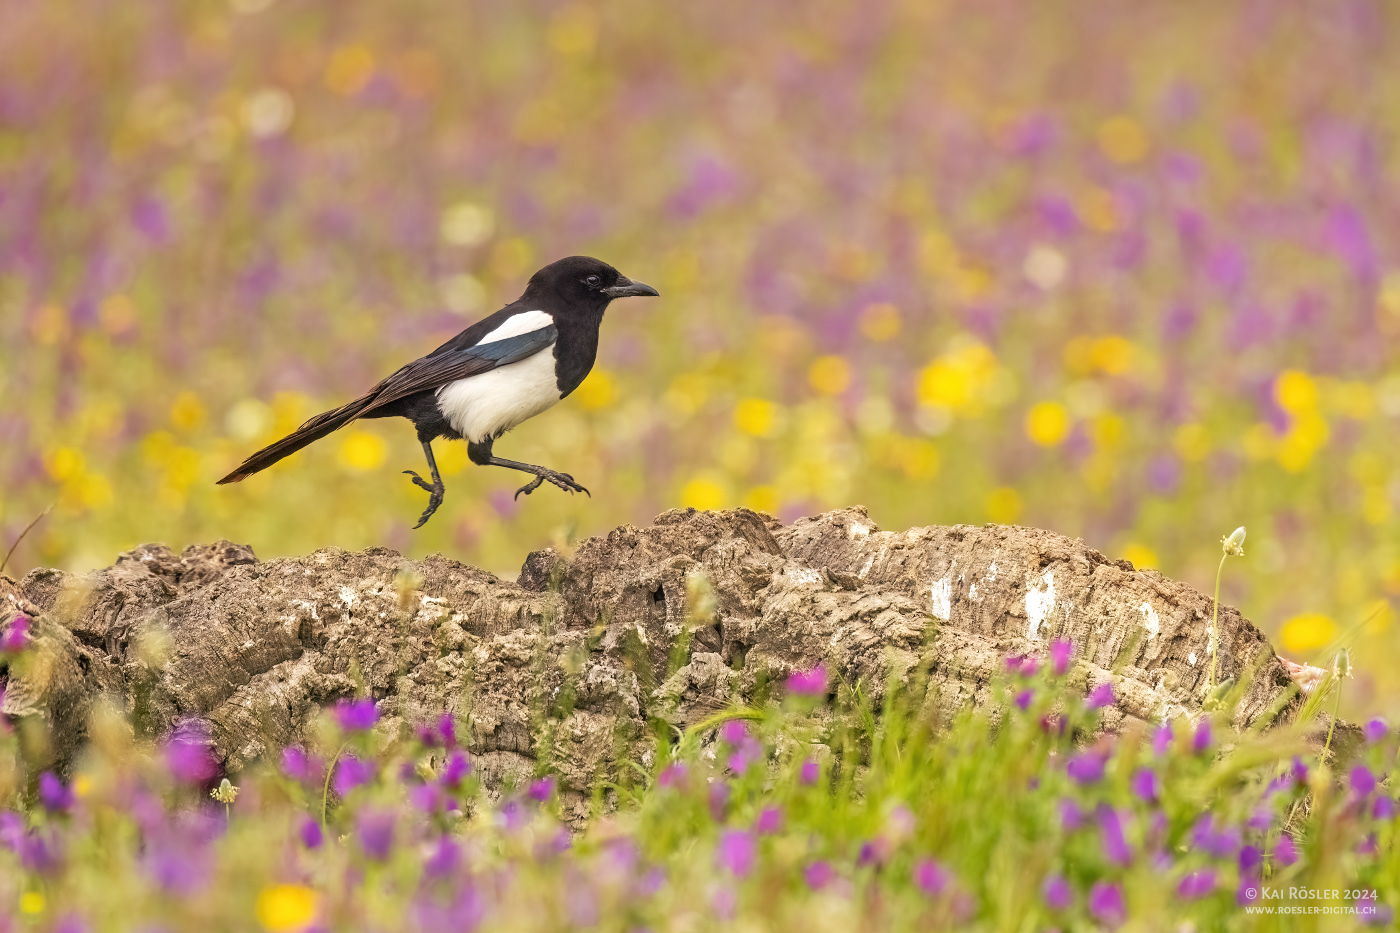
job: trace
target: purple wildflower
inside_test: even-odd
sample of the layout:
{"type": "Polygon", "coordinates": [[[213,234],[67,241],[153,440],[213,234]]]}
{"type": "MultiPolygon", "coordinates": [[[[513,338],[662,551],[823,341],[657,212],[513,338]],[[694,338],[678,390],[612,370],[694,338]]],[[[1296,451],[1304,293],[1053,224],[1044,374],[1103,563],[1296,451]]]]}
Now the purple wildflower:
{"type": "Polygon", "coordinates": [[[1063,798],[1060,802],[1059,807],[1062,827],[1065,832],[1073,832],[1078,830],[1084,823],[1085,816],[1082,810],[1076,802],[1069,798],[1063,798]]]}
{"type": "Polygon", "coordinates": [[[913,871],[913,879],[915,883],[924,894],[931,897],[937,897],[946,889],[951,877],[948,871],[936,861],[930,858],[922,858],[916,864],[913,871]]]}
{"type": "Polygon", "coordinates": [[[804,785],[812,785],[816,783],[820,775],[820,768],[818,763],[814,760],[808,759],[802,763],[799,778],[800,782],[804,785]]]}
{"type": "Polygon", "coordinates": [[[361,848],[371,859],[382,861],[388,857],[393,844],[396,822],[395,814],[388,811],[367,810],[361,812],[357,821],[358,840],[361,848]]]}
{"type": "Polygon", "coordinates": [[[192,894],[204,886],[210,876],[209,853],[202,848],[181,843],[173,838],[149,842],[142,860],[147,874],[158,887],[168,892],[180,894],[192,894]]]}
{"type": "Polygon", "coordinates": [[[369,697],[359,699],[338,701],[332,708],[333,715],[340,727],[348,731],[366,731],[373,728],[378,718],[374,700],[369,697]]]}
{"type": "Polygon", "coordinates": [[[707,796],[707,803],[712,818],[717,822],[723,821],[726,815],[731,791],[729,785],[722,781],[717,781],[710,784],[707,796]]]}
{"type": "Polygon", "coordinates": [[[166,744],[164,752],[167,767],[171,775],[178,781],[190,784],[202,784],[213,778],[218,773],[218,763],[210,746],[197,740],[193,741],[176,737],[166,744]]]}
{"type": "Polygon", "coordinates": [[[532,800],[538,803],[545,803],[553,796],[555,784],[554,776],[547,776],[532,782],[527,791],[527,796],[532,800]]]}
{"type": "Polygon", "coordinates": [[[56,922],[53,928],[53,933],[88,933],[91,928],[87,922],[80,915],[72,913],[66,913],[56,922]]]}
{"type": "Polygon", "coordinates": [[[1248,827],[1258,832],[1265,832],[1272,826],[1273,820],[1273,813],[1266,807],[1258,807],[1253,812],[1247,822],[1248,827]]]}
{"type": "Polygon", "coordinates": [[[1026,660],[1025,656],[1019,655],[1005,657],[1004,662],[1007,674],[1012,675],[1019,673],[1026,660]]]}
{"type": "Polygon", "coordinates": [[[373,780],[375,772],[373,765],[352,756],[347,756],[338,763],[333,781],[334,789],[342,798],[358,787],[366,785],[373,780]]]}
{"type": "Polygon", "coordinates": [[[1241,834],[1237,828],[1227,826],[1217,827],[1213,816],[1207,813],[1199,819],[1193,828],[1191,836],[1191,845],[1217,858],[1229,858],[1235,856],[1241,846],[1241,834]]]}
{"type": "Polygon", "coordinates": [[[1203,718],[1197,725],[1192,738],[1192,749],[1195,754],[1203,754],[1211,748],[1212,742],[1212,735],[1210,721],[1203,718]]]}
{"type": "Polygon", "coordinates": [[[470,759],[463,751],[455,751],[448,757],[439,780],[443,785],[451,787],[458,787],[465,778],[472,773],[473,767],[470,759]]]}
{"type": "Polygon", "coordinates": [[[1114,808],[1102,803],[1097,812],[1102,850],[1106,860],[1112,864],[1122,866],[1126,865],[1131,861],[1132,853],[1124,836],[1120,816],[1114,808]]]}
{"type": "Polygon", "coordinates": [[[1089,695],[1087,701],[1087,707],[1093,711],[1114,705],[1117,700],[1111,683],[1106,682],[1096,686],[1089,695]]]}
{"type": "Polygon", "coordinates": [[[1384,739],[1388,731],[1387,725],[1383,719],[1377,718],[1373,718],[1364,725],[1363,730],[1367,742],[1374,744],[1379,742],[1384,739]]]}
{"type": "Polygon", "coordinates": [[[835,872],[830,863],[824,860],[817,860],[806,867],[803,872],[804,881],[811,890],[820,890],[832,882],[835,878],[835,872]]]}
{"type": "Polygon", "coordinates": [[[450,749],[455,747],[457,740],[455,726],[455,721],[451,713],[444,713],[440,718],[438,723],[437,730],[439,736],[444,747],[450,749]]]}
{"type": "Polygon", "coordinates": [[[886,861],[892,848],[890,841],[880,835],[862,844],[858,854],[856,863],[857,867],[863,867],[882,864],[886,861]]]}
{"type": "Polygon", "coordinates": [[[739,745],[749,736],[748,724],[743,720],[733,719],[725,722],[720,729],[720,739],[731,745],[739,745]]]}
{"type": "Polygon", "coordinates": [[[430,814],[439,811],[445,803],[445,796],[440,786],[433,784],[418,784],[409,789],[409,802],[414,808],[430,814]]]}
{"type": "Polygon", "coordinates": [[[1214,868],[1207,868],[1189,873],[1181,879],[1177,889],[1178,895],[1187,900],[1197,900],[1210,894],[1216,888],[1216,874],[1214,868]]]}
{"type": "Polygon", "coordinates": [[[1068,881],[1061,875],[1053,873],[1046,877],[1042,887],[1042,896],[1047,906],[1056,911],[1062,911],[1067,909],[1072,905],[1073,899],[1072,890],[1068,881]]]}
{"type": "Polygon", "coordinates": [[[1126,909],[1122,889],[1118,884],[1099,881],[1092,886],[1088,900],[1090,914],[1108,927],[1115,928],[1121,925],[1126,918],[1126,909]]]}
{"type": "Polygon", "coordinates": [[[1104,774],[1107,757],[1094,750],[1070,757],[1066,766],[1066,772],[1071,779],[1080,784],[1091,784],[1100,781],[1104,774]]]}
{"type": "Polygon", "coordinates": [[[1358,764],[1349,771],[1349,784],[1353,794],[1358,798],[1364,798],[1370,795],[1376,789],[1376,780],[1372,772],[1364,765],[1358,764]]]}
{"type": "Polygon", "coordinates": [[[1033,698],[1034,693],[1031,689],[1026,689],[1021,691],[1015,696],[1014,701],[1015,705],[1022,711],[1027,710],[1033,698]]]}
{"type": "Polygon", "coordinates": [[[308,817],[303,819],[298,831],[299,838],[304,846],[309,849],[319,848],[323,841],[323,834],[320,824],[314,819],[308,817]]]}
{"type": "Polygon", "coordinates": [[[1049,649],[1051,670],[1056,677],[1064,676],[1068,671],[1072,654],[1072,643],[1066,639],[1056,639],[1051,642],[1049,649]]]}
{"type": "Polygon", "coordinates": [[[755,832],[761,835],[770,835],[781,831],[784,824],[784,817],[782,811],[775,807],[766,807],[760,813],[754,825],[755,832]]]}
{"type": "Polygon", "coordinates": [[[321,781],[323,775],[323,767],[319,759],[307,755],[300,747],[290,746],[284,749],[282,756],[282,770],[289,777],[297,781],[305,783],[321,781]]]}
{"type": "Polygon", "coordinates": [[[38,794],[41,802],[45,808],[51,812],[65,811],[72,807],[75,799],[72,790],[66,786],[52,773],[48,771],[41,773],[38,784],[38,794]]]}
{"type": "Polygon", "coordinates": [[[716,852],[717,863],[739,878],[746,877],[753,869],[756,856],[756,846],[755,837],[749,831],[732,829],[722,832],[716,852]]]}
{"type": "Polygon", "coordinates": [[[0,636],[0,653],[9,654],[16,654],[24,650],[30,642],[30,635],[31,621],[27,616],[19,615],[12,620],[2,636],[0,636]]]}
{"type": "Polygon", "coordinates": [[[787,680],[787,691],[791,694],[800,696],[817,697],[825,696],[827,692],[829,676],[824,665],[819,664],[809,671],[795,671],[790,674],[787,680]]]}
{"type": "Polygon", "coordinates": [[[1130,781],[1131,790],[1138,797],[1148,803],[1155,803],[1160,797],[1160,783],[1154,771],[1148,768],[1142,768],[1135,772],[1130,781]]]}
{"type": "Polygon", "coordinates": [[[683,785],[688,773],[686,765],[678,762],[667,766],[659,773],[657,781],[658,785],[663,788],[679,787],[683,785]]]}
{"type": "Polygon", "coordinates": [[[515,832],[521,829],[526,823],[526,815],[524,809],[518,800],[510,799],[501,804],[496,815],[499,823],[509,832],[515,832]]]}
{"type": "Polygon", "coordinates": [[[1154,733],[1152,744],[1153,754],[1159,757],[1163,756],[1170,748],[1173,738],[1173,731],[1170,722],[1164,722],[1154,733]]]}
{"type": "Polygon", "coordinates": [[[1260,849],[1252,845],[1245,845],[1240,851],[1238,858],[1238,864],[1241,875],[1257,879],[1260,875],[1263,862],[1263,856],[1260,849]]]}
{"type": "Polygon", "coordinates": [[[1279,838],[1274,848],[1274,858],[1280,865],[1291,866],[1297,862],[1299,856],[1296,844],[1292,836],[1287,833],[1281,833],[1279,838]]]}
{"type": "Polygon", "coordinates": [[[1024,679],[1029,679],[1035,676],[1039,671],[1041,663],[1039,659],[1034,657],[1026,657],[1021,664],[1019,671],[1019,676],[1024,679]]]}
{"type": "Polygon", "coordinates": [[[1381,795],[1376,797],[1372,807],[1372,817],[1377,820],[1386,821],[1392,820],[1395,817],[1396,811],[1394,800],[1389,796],[1381,795]]]}

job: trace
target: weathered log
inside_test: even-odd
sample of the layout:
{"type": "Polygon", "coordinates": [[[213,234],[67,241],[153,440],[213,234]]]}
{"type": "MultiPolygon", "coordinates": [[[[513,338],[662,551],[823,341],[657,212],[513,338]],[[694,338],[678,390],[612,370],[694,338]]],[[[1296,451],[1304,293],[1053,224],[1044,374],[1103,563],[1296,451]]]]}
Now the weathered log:
{"type": "MultiPolygon", "coordinates": [[[[2,710],[11,717],[40,716],[52,726],[60,766],[83,740],[91,701],[105,693],[127,709],[139,729],[156,734],[187,718],[204,720],[229,771],[298,740],[320,707],[365,688],[389,721],[418,722],[448,709],[457,715],[488,784],[528,772],[546,755],[567,791],[588,791],[604,761],[642,749],[649,716],[684,726],[817,662],[878,698],[887,683],[922,665],[939,685],[938,702],[946,713],[988,697],[992,680],[1009,654],[1043,654],[1054,637],[1073,641],[1076,678],[1085,688],[1110,679],[1120,700],[1104,721],[1108,727],[1200,710],[1207,697],[1209,596],[1049,531],[1001,525],[933,527],[883,533],[858,506],[786,525],[748,510],[665,512],[648,528],[623,527],[584,542],[568,557],[549,549],[530,554],[516,583],[437,555],[413,562],[380,547],[353,554],[331,547],[304,557],[258,561],[249,548],[224,541],[175,554],[161,545],[142,545],[95,574],[34,570],[18,583],[0,576],[0,615],[32,614],[38,660],[12,671],[2,710]]],[[[1248,678],[1250,687],[1234,713],[1237,727],[1294,715],[1301,700],[1265,636],[1231,606],[1220,606],[1218,680],[1248,678]]]]}

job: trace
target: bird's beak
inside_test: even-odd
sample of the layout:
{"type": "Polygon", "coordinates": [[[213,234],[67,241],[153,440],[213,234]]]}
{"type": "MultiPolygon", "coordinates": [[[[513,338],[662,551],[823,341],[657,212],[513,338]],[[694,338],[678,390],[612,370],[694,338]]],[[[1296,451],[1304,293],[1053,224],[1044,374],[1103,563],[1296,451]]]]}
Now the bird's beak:
{"type": "Polygon", "coordinates": [[[643,283],[634,281],[624,276],[620,276],[616,285],[601,290],[608,298],[637,297],[659,297],[659,293],[652,287],[643,283]]]}

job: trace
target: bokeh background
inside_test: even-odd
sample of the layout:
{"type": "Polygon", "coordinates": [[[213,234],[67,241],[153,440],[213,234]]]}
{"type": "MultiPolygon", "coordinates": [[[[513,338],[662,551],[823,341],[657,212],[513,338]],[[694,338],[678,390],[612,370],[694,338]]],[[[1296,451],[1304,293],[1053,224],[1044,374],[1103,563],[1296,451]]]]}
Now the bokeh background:
{"type": "Polygon", "coordinates": [[[1400,260],[1396,9],[1379,2],[770,2],[715,0],[706,3],[270,0],[5,0],[0,15],[0,523],[5,547],[52,501],[57,508],[16,551],[9,569],[101,567],[141,540],[250,542],[261,556],[385,544],[415,558],[437,550],[510,576],[531,548],[568,543],[676,506],[751,506],[786,519],[860,502],[882,526],[995,521],[1043,525],[1210,591],[1223,533],[1247,525],[1246,556],[1226,565],[1224,594],[1298,657],[1328,663],[1339,638],[1357,648],[1344,714],[1391,704],[1400,682],[1387,600],[1399,596],[1400,260]],[[356,424],[237,487],[213,484],[250,451],[347,398],[515,296],[538,265],[572,253],[596,254],[662,291],[662,300],[617,302],[608,313],[598,368],[574,397],[500,441],[502,455],[568,470],[593,491],[591,500],[546,489],[515,503],[516,474],[470,467],[463,445],[439,443],[447,504],[422,531],[409,531],[426,499],[399,471],[423,468],[411,427],[401,420],[356,424]]]}

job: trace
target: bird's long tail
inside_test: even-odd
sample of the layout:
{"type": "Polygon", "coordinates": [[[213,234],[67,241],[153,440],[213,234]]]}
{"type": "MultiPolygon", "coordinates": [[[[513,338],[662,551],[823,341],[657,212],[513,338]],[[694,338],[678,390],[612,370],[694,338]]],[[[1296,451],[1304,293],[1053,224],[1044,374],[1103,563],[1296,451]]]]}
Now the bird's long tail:
{"type": "Polygon", "coordinates": [[[365,395],[336,409],[319,414],[310,419],[292,433],[249,456],[238,468],[218,481],[218,485],[238,482],[273,465],[277,462],[355,420],[371,406],[375,394],[373,390],[365,395]]]}

